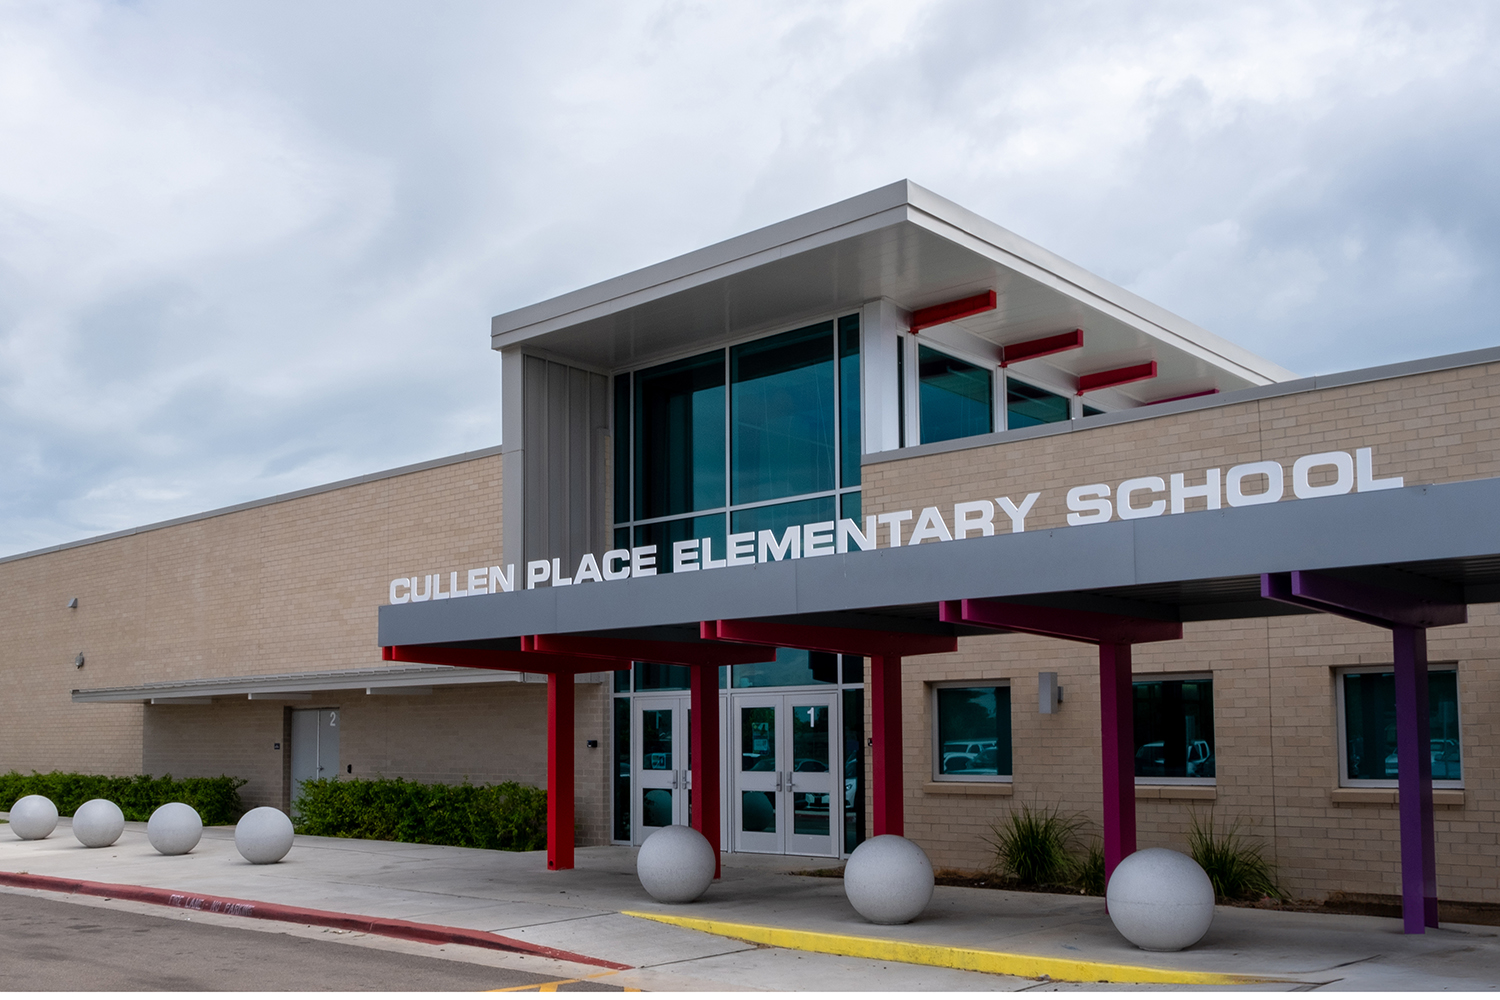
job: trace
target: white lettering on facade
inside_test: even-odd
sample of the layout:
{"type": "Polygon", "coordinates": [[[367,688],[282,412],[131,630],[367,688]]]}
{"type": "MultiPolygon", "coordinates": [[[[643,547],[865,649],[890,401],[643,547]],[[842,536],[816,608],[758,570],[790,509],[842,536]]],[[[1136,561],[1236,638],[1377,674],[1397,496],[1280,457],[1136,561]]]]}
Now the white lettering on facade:
{"type": "Polygon", "coordinates": [[[1025,529],[1025,518],[1041,495],[1038,491],[1027,495],[1019,507],[1012,502],[1008,497],[998,497],[997,501],[1010,519],[1012,526],[1012,533],[1022,533],[1025,529]]]}
{"type": "MultiPolygon", "coordinates": [[[[911,509],[864,516],[863,523],[849,517],[772,529],[732,533],[726,537],[724,558],[714,559],[715,541],[710,537],[674,541],[671,546],[671,572],[679,573],[871,550],[878,547],[877,529],[885,524],[889,548],[996,535],[997,506],[1009,519],[1011,533],[1021,533],[1043,494],[1031,491],[1018,505],[1006,496],[953,503],[951,532],[939,506],[923,507],[916,517],[911,509]],[[903,537],[903,526],[915,520],[909,537],[903,537]]],[[[1105,482],[1071,487],[1066,491],[1067,525],[1076,526],[1185,513],[1189,509],[1210,511],[1280,502],[1287,493],[1287,468],[1275,460],[1263,460],[1204,470],[1201,475],[1179,472],[1126,478],[1114,487],[1105,482]]],[[[1323,452],[1296,458],[1291,467],[1291,493],[1300,500],[1403,488],[1404,476],[1375,477],[1373,448],[1323,452]]],[[[657,575],[657,545],[607,550],[602,557],[584,553],[573,576],[564,572],[560,557],[526,562],[526,589],[591,582],[610,582],[657,575]]],[[[448,572],[446,593],[443,572],[395,578],[389,582],[388,600],[393,605],[514,592],[517,568],[513,564],[448,572]]]]}

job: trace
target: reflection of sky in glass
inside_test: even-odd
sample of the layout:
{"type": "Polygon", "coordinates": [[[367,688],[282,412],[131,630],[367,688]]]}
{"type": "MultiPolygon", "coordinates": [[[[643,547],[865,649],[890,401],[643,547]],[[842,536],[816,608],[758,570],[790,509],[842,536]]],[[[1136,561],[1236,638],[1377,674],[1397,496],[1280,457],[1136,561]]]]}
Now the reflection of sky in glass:
{"type": "Polygon", "coordinates": [[[826,323],[742,345],[731,350],[733,504],[834,489],[834,362],[833,323],[826,323]]]}
{"type": "Polygon", "coordinates": [[[988,433],[993,429],[991,372],[924,346],[918,347],[920,420],[921,443],[929,443],[988,433]]]}

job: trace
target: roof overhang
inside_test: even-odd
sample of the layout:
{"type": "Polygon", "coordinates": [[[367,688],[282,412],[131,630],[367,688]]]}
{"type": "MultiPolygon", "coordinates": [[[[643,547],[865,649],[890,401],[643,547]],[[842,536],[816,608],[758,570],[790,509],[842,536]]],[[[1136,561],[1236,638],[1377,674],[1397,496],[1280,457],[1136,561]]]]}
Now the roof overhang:
{"type": "Polygon", "coordinates": [[[846,626],[927,631],[954,628],[938,622],[938,603],[988,597],[1165,620],[1202,621],[1307,613],[1260,596],[1260,574],[1315,570],[1349,574],[1412,594],[1434,591],[1470,604],[1500,601],[1500,525],[1492,515],[1500,506],[1500,478],[1322,498],[883,549],[717,570],[379,608],[379,645],[468,644],[512,646],[521,635],[567,633],[670,635],[674,628],[696,636],[699,621],[757,618],[846,626]]]}
{"type": "MultiPolygon", "coordinates": [[[[379,667],[266,675],[255,675],[154,682],[132,686],[73,690],[71,701],[85,703],[142,703],[154,705],[209,705],[214,698],[283,701],[306,701],[314,693],[362,692],[368,695],[425,695],[440,687],[502,683],[543,683],[545,674],[478,670],[447,666],[401,664],[379,667]]],[[[598,678],[580,677],[584,681],[602,679],[602,673],[598,678]]]]}
{"type": "Polygon", "coordinates": [[[1000,347],[1076,329],[1085,330],[1085,348],[1028,364],[1061,378],[1155,360],[1159,377],[1124,392],[1141,402],[1209,389],[1227,390],[1289,379],[1292,373],[1179,317],[910,182],[901,181],[839,203],[589,287],[492,318],[492,346],[499,351],[523,346],[606,372],[631,367],[885,298],[907,312],[991,290],[997,293],[997,309],[922,331],[933,342],[998,355],[1000,347]]]}

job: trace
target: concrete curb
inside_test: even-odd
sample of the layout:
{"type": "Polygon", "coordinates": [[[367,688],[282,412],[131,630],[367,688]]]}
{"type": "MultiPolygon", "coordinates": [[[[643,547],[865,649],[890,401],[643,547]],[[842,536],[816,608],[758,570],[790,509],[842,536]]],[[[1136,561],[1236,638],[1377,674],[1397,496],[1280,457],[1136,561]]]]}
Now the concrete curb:
{"type": "Polygon", "coordinates": [[[1025,955],[967,948],[820,932],[624,910],[622,914],[758,944],[803,951],[949,968],[1033,979],[1087,983],[1215,985],[1240,985],[1291,981],[1268,977],[1223,973],[1165,969],[1084,960],[1025,955]]]}
{"type": "Polygon", "coordinates": [[[192,910],[347,930],[433,944],[458,944],[548,958],[620,971],[629,970],[632,966],[530,943],[479,930],[335,912],[260,901],[184,893],[167,889],[0,871],[0,885],[13,887],[126,900],[192,910]]]}

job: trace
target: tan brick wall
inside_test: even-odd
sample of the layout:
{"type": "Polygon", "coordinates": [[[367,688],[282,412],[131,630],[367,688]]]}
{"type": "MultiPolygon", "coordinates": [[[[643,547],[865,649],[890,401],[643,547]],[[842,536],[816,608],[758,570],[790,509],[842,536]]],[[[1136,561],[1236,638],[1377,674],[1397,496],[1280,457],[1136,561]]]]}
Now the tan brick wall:
{"type": "MultiPolygon", "coordinates": [[[[1201,482],[1202,470],[1264,459],[1279,460],[1288,470],[1287,500],[1291,500],[1290,464],[1305,453],[1373,447],[1376,477],[1402,475],[1407,486],[1500,476],[1500,365],[1488,365],[1312,392],[1024,441],[865,466],[864,511],[875,513],[940,504],[946,519],[954,501],[1043,492],[1026,529],[1063,527],[1069,486],[1183,472],[1190,483],[1201,482]]],[[[1291,891],[1300,896],[1321,896],[1333,890],[1399,893],[1399,838],[1395,806],[1334,804],[1339,781],[1334,670],[1341,666],[1391,663],[1389,632],[1325,616],[1312,615],[1185,625],[1183,641],[1135,646],[1136,672],[1213,672],[1218,778],[1213,802],[1142,798],[1137,803],[1140,846],[1184,847],[1192,813],[1232,823],[1264,841],[1291,891]]],[[[1013,805],[1056,806],[1087,818],[1096,837],[1101,823],[1097,658],[1093,647],[1033,637],[1006,635],[964,639],[959,653],[908,660],[904,689],[909,723],[906,746],[907,830],[943,865],[976,869],[990,863],[986,833],[1013,805]],[[926,791],[933,765],[929,685],[939,680],[1009,679],[1012,684],[1014,799],[926,791]],[[1061,713],[1047,717],[1036,710],[1037,673],[1056,670],[1066,695],[1061,713]]],[[[1439,891],[1445,898],[1500,901],[1500,793],[1496,780],[1500,743],[1494,720],[1500,707],[1500,607],[1474,606],[1468,624],[1429,632],[1430,662],[1459,664],[1464,781],[1463,805],[1436,809],[1439,891]]]]}
{"type": "MultiPolygon", "coordinates": [[[[501,456],[495,454],[0,564],[0,587],[9,605],[0,625],[0,670],[8,687],[0,744],[0,770],[65,770],[205,776],[225,773],[249,779],[241,794],[247,805],[282,805],[284,789],[283,703],[225,697],[208,706],[72,703],[72,689],[118,687],[150,682],[381,666],[375,619],[391,578],[487,566],[501,559],[501,456]],[[71,661],[80,650],[87,658],[81,671],[71,661]]],[[[514,780],[546,786],[545,683],[518,683],[435,689],[431,696],[366,696],[362,691],[330,691],[287,704],[341,708],[340,754],[357,776],[380,775],[441,782],[514,780]]],[[[577,689],[577,818],[580,844],[607,841],[603,685],[585,682],[577,689]],[[601,749],[587,750],[585,740],[600,739],[601,749]]]]}

